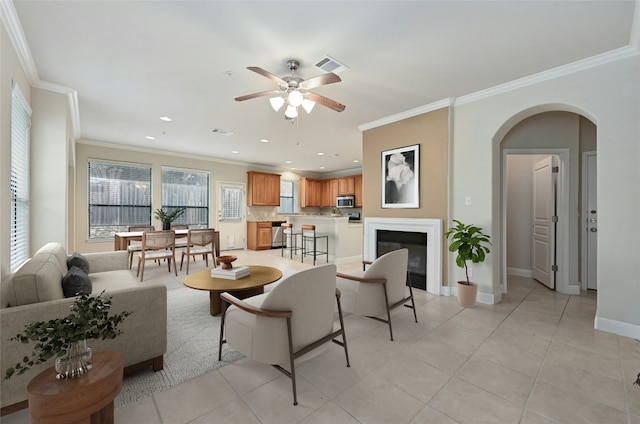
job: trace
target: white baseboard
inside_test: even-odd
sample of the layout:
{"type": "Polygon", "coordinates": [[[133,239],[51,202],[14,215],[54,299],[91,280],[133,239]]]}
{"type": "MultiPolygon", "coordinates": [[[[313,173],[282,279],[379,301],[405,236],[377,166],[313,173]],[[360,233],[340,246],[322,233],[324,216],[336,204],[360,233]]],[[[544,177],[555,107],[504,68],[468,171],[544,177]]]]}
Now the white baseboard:
{"type": "Polygon", "coordinates": [[[594,326],[596,329],[636,339],[640,339],[640,326],[619,321],[600,317],[596,316],[594,322],[594,326]]]}
{"type": "MultiPolygon", "coordinates": [[[[495,296],[490,293],[486,293],[478,291],[476,301],[480,303],[492,305],[495,304],[495,296]]],[[[457,286],[450,287],[448,286],[442,286],[440,291],[441,295],[446,296],[457,296],[457,286]]]]}
{"type": "Polygon", "coordinates": [[[511,275],[515,276],[526,277],[532,278],[532,271],[527,269],[523,269],[507,267],[507,275],[511,275]]]}

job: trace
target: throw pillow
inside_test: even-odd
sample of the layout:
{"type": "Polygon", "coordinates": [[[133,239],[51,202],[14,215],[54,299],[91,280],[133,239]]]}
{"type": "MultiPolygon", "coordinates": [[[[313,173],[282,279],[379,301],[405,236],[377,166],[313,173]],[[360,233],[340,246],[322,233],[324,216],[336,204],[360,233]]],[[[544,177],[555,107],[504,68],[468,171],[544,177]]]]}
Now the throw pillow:
{"type": "Polygon", "coordinates": [[[72,266],[62,280],[62,284],[63,292],[65,297],[74,297],[80,294],[91,294],[92,288],[92,284],[87,272],[76,266],[72,266]]]}
{"type": "Polygon", "coordinates": [[[67,266],[69,270],[74,266],[78,267],[88,274],[90,272],[88,260],[81,254],[77,252],[74,252],[67,261],[67,266]]]}

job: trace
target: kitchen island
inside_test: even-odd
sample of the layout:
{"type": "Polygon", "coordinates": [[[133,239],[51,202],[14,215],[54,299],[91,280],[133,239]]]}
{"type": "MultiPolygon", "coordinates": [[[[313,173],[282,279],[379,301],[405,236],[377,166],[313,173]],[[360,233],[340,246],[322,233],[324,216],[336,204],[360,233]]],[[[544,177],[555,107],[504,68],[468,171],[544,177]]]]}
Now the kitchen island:
{"type": "MultiPolygon", "coordinates": [[[[292,215],[287,217],[287,221],[293,224],[294,229],[300,229],[302,225],[315,225],[317,233],[323,233],[328,235],[328,243],[329,261],[338,264],[354,262],[361,262],[363,257],[363,224],[360,222],[350,222],[348,216],[310,215],[292,215]]],[[[323,251],[323,246],[318,249],[323,251]]]]}

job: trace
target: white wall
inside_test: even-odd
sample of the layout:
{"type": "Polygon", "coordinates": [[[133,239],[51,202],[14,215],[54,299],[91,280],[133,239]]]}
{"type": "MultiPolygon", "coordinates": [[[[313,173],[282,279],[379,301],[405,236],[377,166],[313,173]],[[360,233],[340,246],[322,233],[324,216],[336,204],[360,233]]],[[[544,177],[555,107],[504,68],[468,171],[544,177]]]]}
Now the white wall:
{"type": "MultiPolygon", "coordinates": [[[[640,170],[638,166],[640,155],[640,77],[640,54],[627,52],[598,66],[540,80],[536,83],[507,90],[495,90],[495,96],[464,100],[454,106],[451,154],[450,216],[483,227],[497,240],[501,239],[500,171],[501,167],[500,143],[506,133],[518,122],[527,117],[544,111],[559,110],[571,111],[584,115],[596,124],[598,145],[598,187],[599,209],[598,274],[599,288],[596,327],[633,337],[640,338],[640,291],[637,241],[640,237],[640,170]],[[472,196],[472,206],[465,206],[464,196],[472,196]]],[[[495,301],[500,300],[501,246],[494,244],[494,249],[485,264],[474,267],[474,279],[480,282],[480,291],[493,295],[495,301]]],[[[460,277],[450,256],[450,282],[460,277]]]]}

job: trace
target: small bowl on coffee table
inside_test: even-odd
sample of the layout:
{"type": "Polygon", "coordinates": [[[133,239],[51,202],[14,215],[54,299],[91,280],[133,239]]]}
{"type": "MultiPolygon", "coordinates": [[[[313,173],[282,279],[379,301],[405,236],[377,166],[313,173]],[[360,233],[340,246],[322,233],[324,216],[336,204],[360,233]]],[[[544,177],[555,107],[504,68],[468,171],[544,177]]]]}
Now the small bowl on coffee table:
{"type": "Polygon", "coordinates": [[[217,257],[217,261],[221,264],[222,269],[232,269],[232,262],[236,260],[237,258],[236,256],[230,255],[224,255],[226,256],[221,256],[217,257]]]}

